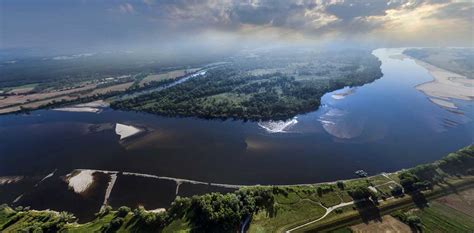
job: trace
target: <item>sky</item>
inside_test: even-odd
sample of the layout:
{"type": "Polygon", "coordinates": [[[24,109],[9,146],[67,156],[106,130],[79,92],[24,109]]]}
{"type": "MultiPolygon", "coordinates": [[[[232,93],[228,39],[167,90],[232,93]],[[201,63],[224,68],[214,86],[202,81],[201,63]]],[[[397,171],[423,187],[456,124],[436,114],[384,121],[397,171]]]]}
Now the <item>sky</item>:
{"type": "Polygon", "coordinates": [[[473,0],[240,0],[110,0],[106,1],[94,0],[0,0],[0,49],[25,48],[36,48],[53,51],[107,51],[112,50],[135,51],[183,51],[200,47],[203,51],[214,50],[224,50],[281,43],[286,44],[332,45],[377,46],[473,46],[473,30],[474,15],[473,0]]]}

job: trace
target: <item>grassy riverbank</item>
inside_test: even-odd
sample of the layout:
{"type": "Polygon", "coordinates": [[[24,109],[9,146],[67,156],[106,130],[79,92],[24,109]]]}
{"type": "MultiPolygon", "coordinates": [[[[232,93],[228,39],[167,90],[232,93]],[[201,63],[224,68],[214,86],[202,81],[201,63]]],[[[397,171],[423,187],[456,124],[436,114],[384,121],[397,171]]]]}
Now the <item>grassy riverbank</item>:
{"type": "MultiPolygon", "coordinates": [[[[0,211],[0,232],[14,232],[21,229],[33,230],[75,232],[93,231],[116,232],[233,232],[238,231],[249,217],[249,224],[244,225],[248,232],[320,231],[333,230],[372,220],[401,209],[421,208],[431,200],[474,187],[474,146],[469,146],[449,155],[438,161],[395,173],[375,175],[371,177],[323,184],[292,186],[265,186],[245,187],[233,193],[223,194],[215,193],[187,198],[177,198],[168,210],[155,212],[139,208],[131,210],[125,206],[116,211],[105,207],[93,221],[83,224],[75,223],[75,218],[71,214],[48,211],[33,211],[26,208],[11,208],[3,205],[0,211]]],[[[433,219],[436,212],[418,212],[421,219],[433,219]]]]}

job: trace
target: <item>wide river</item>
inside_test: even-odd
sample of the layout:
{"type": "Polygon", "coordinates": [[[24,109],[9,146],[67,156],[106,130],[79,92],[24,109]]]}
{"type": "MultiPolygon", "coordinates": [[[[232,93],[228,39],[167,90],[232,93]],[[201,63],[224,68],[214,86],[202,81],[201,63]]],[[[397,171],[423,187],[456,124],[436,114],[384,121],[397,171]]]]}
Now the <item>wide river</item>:
{"type": "Polygon", "coordinates": [[[106,107],[100,113],[45,110],[35,111],[28,115],[0,115],[0,175],[45,175],[56,169],[65,173],[77,168],[136,172],[211,182],[235,184],[280,184],[313,183],[354,177],[354,171],[362,169],[370,174],[393,171],[432,161],[473,142],[474,123],[473,101],[455,101],[459,109],[451,111],[434,104],[421,92],[414,88],[419,84],[428,82],[433,79],[425,68],[418,65],[411,59],[401,59],[392,55],[402,52],[398,49],[380,49],[373,52],[382,62],[383,77],[374,82],[360,87],[346,88],[324,95],[319,109],[307,114],[300,115],[287,122],[253,122],[209,120],[190,118],[171,118],[142,113],[115,111],[106,107]],[[122,141],[115,131],[115,123],[136,126],[147,131],[122,141]]]}

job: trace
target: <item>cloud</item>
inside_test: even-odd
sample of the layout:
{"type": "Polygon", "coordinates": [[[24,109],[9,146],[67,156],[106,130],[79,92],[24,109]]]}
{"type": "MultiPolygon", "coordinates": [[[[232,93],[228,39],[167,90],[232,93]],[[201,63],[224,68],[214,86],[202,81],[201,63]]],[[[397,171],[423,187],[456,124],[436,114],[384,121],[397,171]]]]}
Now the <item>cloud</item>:
{"type": "Polygon", "coordinates": [[[129,3],[124,3],[126,4],[120,4],[119,7],[119,11],[122,13],[129,14],[133,14],[135,11],[133,6],[129,3]]]}
{"type": "Polygon", "coordinates": [[[473,22],[474,20],[474,3],[472,2],[456,2],[454,3],[445,5],[432,14],[429,18],[446,19],[460,19],[470,22],[468,21],[473,22]]]}
{"type": "Polygon", "coordinates": [[[272,27],[295,31],[305,34],[314,34],[319,35],[336,32],[341,34],[364,33],[383,28],[391,19],[387,17],[387,12],[393,10],[402,12],[412,12],[421,7],[429,5],[443,5],[445,9],[432,17],[459,17],[459,15],[469,16],[472,11],[472,4],[467,2],[461,3],[452,2],[448,0],[248,0],[244,1],[234,0],[192,0],[188,1],[182,0],[164,0],[155,2],[155,8],[159,9],[157,14],[161,19],[165,19],[178,27],[211,28],[221,30],[229,30],[233,31],[251,27],[272,27]]]}
{"type": "Polygon", "coordinates": [[[298,39],[311,41],[360,38],[377,39],[390,43],[395,41],[401,45],[411,46],[413,41],[443,41],[447,45],[452,42],[453,46],[470,44],[472,39],[473,5],[472,0],[137,0],[133,1],[127,0],[101,1],[79,0],[64,1],[46,0],[39,2],[35,0],[24,0],[20,2],[13,0],[2,0],[2,47],[29,46],[40,46],[44,45],[70,47],[73,42],[79,47],[84,46],[84,40],[99,46],[128,46],[134,43],[145,47],[144,43],[166,44],[167,39],[173,42],[183,38],[209,37],[209,40],[226,38],[230,41],[239,41],[244,36],[250,41],[254,38],[275,40],[280,39],[285,41],[298,39]]]}
{"type": "Polygon", "coordinates": [[[332,14],[344,21],[350,22],[354,19],[359,19],[362,17],[376,16],[385,15],[387,10],[397,8],[403,5],[401,1],[381,0],[347,0],[332,4],[328,4],[325,9],[327,12],[332,14]]]}

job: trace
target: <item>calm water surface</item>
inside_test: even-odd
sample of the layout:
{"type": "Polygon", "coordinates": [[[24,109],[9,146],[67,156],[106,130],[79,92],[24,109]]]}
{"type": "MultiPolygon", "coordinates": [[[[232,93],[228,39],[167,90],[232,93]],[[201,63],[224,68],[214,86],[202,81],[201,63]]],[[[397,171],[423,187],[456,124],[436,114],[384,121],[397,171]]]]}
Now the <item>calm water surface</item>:
{"type": "Polygon", "coordinates": [[[212,182],[239,184],[282,184],[319,182],[354,177],[354,170],[363,169],[370,174],[393,171],[426,162],[432,161],[473,142],[474,125],[472,121],[474,114],[473,101],[455,101],[460,108],[456,111],[449,111],[434,104],[422,93],[415,89],[416,85],[433,80],[427,71],[410,59],[397,59],[390,56],[401,51],[380,49],[373,52],[382,62],[383,77],[375,82],[357,88],[345,88],[325,95],[322,99],[323,105],[316,111],[298,116],[290,122],[265,123],[161,117],[149,114],[117,111],[106,109],[99,113],[80,113],[45,110],[36,111],[28,115],[10,115],[0,116],[0,175],[34,175],[47,174],[55,169],[64,173],[76,168],[101,169],[137,172],[212,182]],[[129,124],[147,129],[147,132],[121,142],[114,129],[115,123],[129,124]]]}

